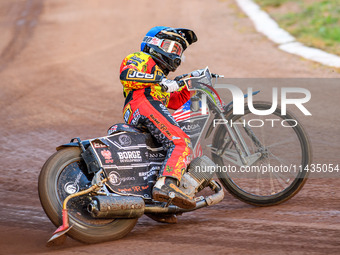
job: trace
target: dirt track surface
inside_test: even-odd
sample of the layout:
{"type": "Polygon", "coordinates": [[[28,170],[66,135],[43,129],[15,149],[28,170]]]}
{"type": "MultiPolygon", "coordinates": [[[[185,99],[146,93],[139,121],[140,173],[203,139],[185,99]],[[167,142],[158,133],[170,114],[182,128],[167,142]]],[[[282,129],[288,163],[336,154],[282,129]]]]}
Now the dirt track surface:
{"type": "MultiPolygon", "coordinates": [[[[147,30],[156,25],[191,28],[196,31],[199,41],[187,50],[185,61],[175,74],[188,72],[208,65],[212,71],[232,78],[257,77],[326,77],[340,78],[333,70],[282,52],[264,37],[255,32],[251,23],[239,10],[232,0],[220,1],[179,0],[173,1],[123,1],[101,0],[94,1],[38,0],[3,0],[0,4],[0,27],[1,31],[0,50],[0,198],[0,254],[135,254],[168,253],[188,254],[340,254],[340,179],[311,179],[296,197],[281,205],[268,208],[258,208],[242,203],[227,194],[223,202],[215,206],[180,216],[178,225],[163,225],[145,217],[141,218],[132,232],[122,240],[93,245],[86,245],[68,238],[63,247],[45,248],[45,243],[56,229],[45,215],[40,205],[37,192],[37,179],[41,166],[54,151],[56,146],[78,136],[84,139],[105,135],[107,128],[117,122],[122,122],[121,109],[123,102],[121,86],[118,77],[121,60],[128,54],[139,49],[140,42],[147,30]]],[[[312,87],[311,91],[315,104],[312,117],[306,120],[306,127],[311,137],[316,161],[339,163],[340,142],[339,109],[340,88],[334,87],[330,92],[321,87],[312,87]]]]}

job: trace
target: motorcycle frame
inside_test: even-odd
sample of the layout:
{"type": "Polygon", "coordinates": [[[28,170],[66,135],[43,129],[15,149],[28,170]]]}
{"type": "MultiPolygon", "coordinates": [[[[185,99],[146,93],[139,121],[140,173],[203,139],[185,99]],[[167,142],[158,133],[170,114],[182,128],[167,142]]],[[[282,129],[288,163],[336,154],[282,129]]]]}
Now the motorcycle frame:
{"type": "MultiPolygon", "coordinates": [[[[239,166],[245,165],[249,166],[253,164],[261,157],[261,153],[257,153],[251,154],[249,149],[237,125],[230,126],[225,116],[228,116],[232,114],[232,102],[227,105],[223,101],[219,96],[215,88],[223,88],[223,84],[218,84],[213,86],[211,82],[212,78],[208,67],[206,67],[201,75],[197,77],[190,77],[182,79],[189,91],[198,91],[204,94],[208,99],[207,101],[208,105],[208,112],[210,110],[214,113],[215,117],[217,116],[223,123],[235,148],[237,153],[229,151],[225,148],[222,150],[218,151],[210,145],[208,147],[211,151],[219,156],[222,156],[227,160],[239,166]],[[198,81],[203,78],[209,78],[206,80],[210,81],[210,84],[203,83],[201,82],[197,82],[198,86],[195,86],[195,81],[198,81]],[[228,154],[233,157],[227,157],[228,154]],[[236,160],[232,159],[236,157],[236,160]]],[[[245,130],[252,140],[257,147],[263,148],[262,144],[256,137],[249,126],[245,125],[245,130]]],[[[212,132],[213,123],[211,122],[204,138],[208,138],[212,132]]],[[[255,91],[252,95],[256,95],[259,91],[255,91]]],[[[187,76],[190,74],[182,75],[183,77],[187,76]]],[[[203,109],[202,112],[206,112],[203,109]]],[[[216,79],[217,82],[217,76],[216,79]]]]}

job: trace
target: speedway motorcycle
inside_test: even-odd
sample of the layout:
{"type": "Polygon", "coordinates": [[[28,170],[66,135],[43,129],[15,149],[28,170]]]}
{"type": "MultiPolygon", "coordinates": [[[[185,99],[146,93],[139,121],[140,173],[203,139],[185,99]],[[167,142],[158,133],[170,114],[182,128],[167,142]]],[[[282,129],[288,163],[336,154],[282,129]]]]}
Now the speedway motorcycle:
{"type": "MultiPolygon", "coordinates": [[[[276,120],[270,122],[260,119],[250,111],[247,103],[244,107],[244,115],[233,115],[233,102],[225,104],[217,91],[224,86],[218,83],[220,76],[211,74],[207,67],[196,76],[186,74],[175,78],[195,94],[186,104],[173,113],[173,117],[190,137],[193,151],[193,158],[178,187],[186,194],[195,197],[196,207],[192,209],[183,209],[173,205],[171,200],[162,203],[152,199],[152,188],[156,181],[166,153],[162,145],[157,143],[145,129],[125,124],[117,124],[109,128],[107,136],[86,140],[75,138],[69,143],[57,147],[57,151],[46,161],[39,176],[38,186],[40,201],[45,212],[55,226],[59,226],[47,244],[61,244],[67,235],[84,243],[94,243],[118,239],[123,237],[131,231],[140,217],[145,214],[158,216],[184,213],[219,203],[224,197],[224,188],[234,196],[244,202],[258,206],[268,206],[281,203],[293,197],[302,187],[307,179],[308,173],[305,169],[311,162],[311,150],[309,141],[303,126],[291,112],[287,111],[285,115],[281,115],[281,110],[279,106],[265,119],[276,120]],[[254,119],[263,125],[254,125],[254,119]]],[[[272,105],[267,102],[253,102],[253,107],[259,110],[270,110],[272,105]]]]}

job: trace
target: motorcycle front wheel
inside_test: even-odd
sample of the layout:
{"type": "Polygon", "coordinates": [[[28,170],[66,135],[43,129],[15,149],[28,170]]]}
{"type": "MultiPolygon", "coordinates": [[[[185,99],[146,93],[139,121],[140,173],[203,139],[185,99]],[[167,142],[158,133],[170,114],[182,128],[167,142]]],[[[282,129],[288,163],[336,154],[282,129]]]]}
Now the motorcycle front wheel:
{"type": "MultiPolygon", "coordinates": [[[[217,171],[217,176],[227,190],[234,196],[240,200],[247,203],[258,206],[267,206],[279,204],[286,201],[296,195],[306,182],[308,175],[308,167],[311,161],[312,155],[311,147],[307,134],[299,120],[288,110],[286,115],[281,115],[281,109],[279,106],[271,115],[261,116],[253,114],[246,105],[244,115],[233,115],[231,110],[225,117],[229,124],[234,126],[233,130],[238,137],[238,141],[244,153],[250,155],[262,155],[256,161],[248,165],[240,164],[240,160],[237,160],[238,154],[230,138],[225,125],[219,125],[214,135],[212,143],[213,152],[211,156],[221,171],[217,171]]],[[[254,102],[253,105],[256,110],[267,110],[271,109],[271,103],[265,102],[254,102]]]]}
{"type": "MultiPolygon", "coordinates": [[[[91,186],[91,177],[87,173],[86,166],[80,155],[81,151],[79,147],[67,147],[58,151],[49,158],[42,168],[39,176],[38,187],[39,197],[43,208],[46,214],[56,227],[62,225],[62,205],[65,198],[69,195],[88,188],[91,186]]],[[[121,238],[128,234],[134,227],[138,219],[93,219],[87,210],[88,198],[87,194],[83,196],[72,198],[67,205],[70,226],[74,225],[66,234],[73,238],[84,243],[95,243],[113,240],[121,238]]]]}

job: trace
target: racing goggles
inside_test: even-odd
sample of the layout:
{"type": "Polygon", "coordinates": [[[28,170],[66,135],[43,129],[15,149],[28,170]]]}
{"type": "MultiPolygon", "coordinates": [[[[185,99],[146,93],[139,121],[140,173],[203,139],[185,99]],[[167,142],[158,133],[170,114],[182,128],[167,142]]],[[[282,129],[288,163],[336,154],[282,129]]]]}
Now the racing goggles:
{"type": "Polygon", "coordinates": [[[155,37],[145,36],[143,41],[146,43],[151,44],[157,46],[167,53],[171,53],[181,56],[184,50],[181,44],[175,41],[170,40],[166,39],[160,39],[155,37]]]}

